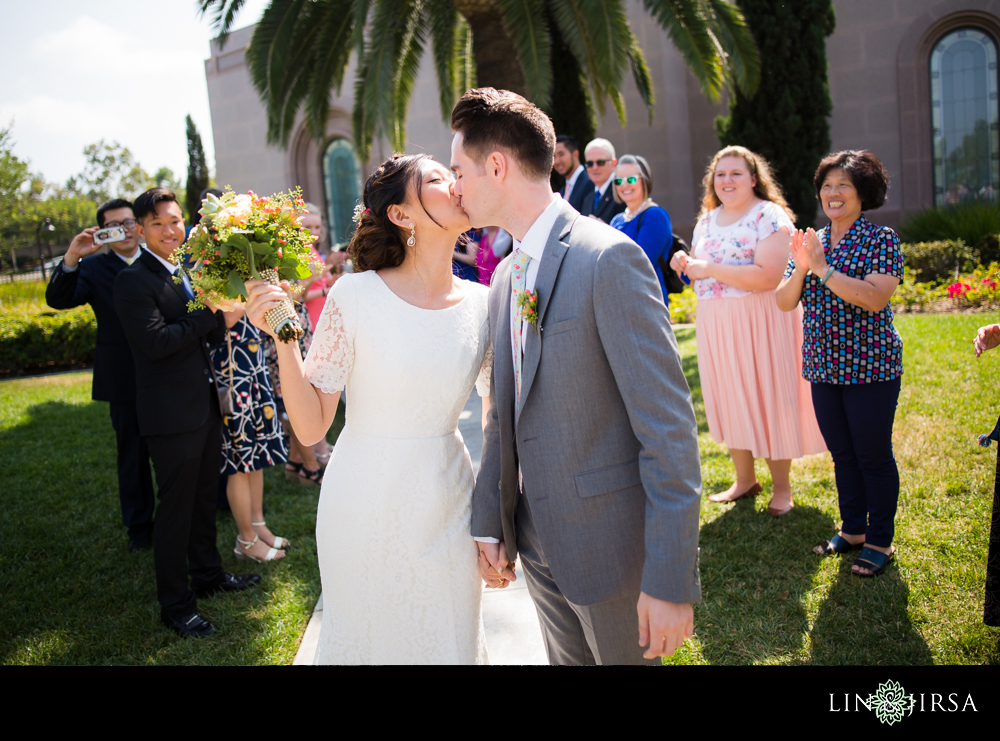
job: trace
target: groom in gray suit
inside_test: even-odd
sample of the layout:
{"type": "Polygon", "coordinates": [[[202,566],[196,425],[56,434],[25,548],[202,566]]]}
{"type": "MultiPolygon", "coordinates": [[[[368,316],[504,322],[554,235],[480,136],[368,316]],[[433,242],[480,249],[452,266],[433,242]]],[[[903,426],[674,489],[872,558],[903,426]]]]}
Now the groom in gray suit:
{"type": "Polygon", "coordinates": [[[494,362],[480,473],[473,496],[472,533],[480,547],[480,567],[488,586],[502,588],[515,578],[511,565],[519,554],[540,622],[550,664],[646,663],[673,653],[693,631],[692,603],[700,599],[697,551],[701,481],[695,419],[676,344],[653,268],[640,248],[620,232],[580,214],[552,192],[548,181],[556,138],[547,115],[517,94],[486,88],[466,92],[453,111],[452,167],[457,177],[454,190],[475,227],[500,226],[513,235],[516,249],[495,270],[488,301],[494,362]]]}

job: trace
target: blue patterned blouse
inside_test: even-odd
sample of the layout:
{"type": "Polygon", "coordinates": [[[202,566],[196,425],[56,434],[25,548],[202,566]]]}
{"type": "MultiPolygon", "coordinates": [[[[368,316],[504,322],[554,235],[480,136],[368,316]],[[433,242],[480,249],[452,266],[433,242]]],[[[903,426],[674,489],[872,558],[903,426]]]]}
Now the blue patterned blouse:
{"type": "MultiPolygon", "coordinates": [[[[842,385],[868,383],[893,380],[902,374],[902,341],[892,322],[894,315],[890,305],[875,313],[844,301],[819,283],[822,277],[809,273],[805,279],[801,299],[803,310],[803,377],[810,382],[842,385]]],[[[887,274],[903,280],[903,259],[898,237],[892,229],[874,225],[861,215],[837,246],[831,249],[829,224],[819,232],[829,265],[851,277],[863,279],[870,274],[887,274]]],[[[784,276],[789,277],[794,269],[794,262],[790,257],[784,276]]]]}

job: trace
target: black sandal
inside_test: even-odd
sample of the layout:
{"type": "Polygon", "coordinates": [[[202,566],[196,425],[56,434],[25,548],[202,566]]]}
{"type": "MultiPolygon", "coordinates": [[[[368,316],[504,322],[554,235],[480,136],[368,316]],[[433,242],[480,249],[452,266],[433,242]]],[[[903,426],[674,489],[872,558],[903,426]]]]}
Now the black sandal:
{"type": "Polygon", "coordinates": [[[298,479],[300,484],[309,488],[321,486],[323,481],[324,473],[322,468],[311,470],[307,468],[302,464],[298,474],[298,479]]]}
{"type": "Polygon", "coordinates": [[[299,477],[299,473],[303,468],[303,464],[290,461],[286,461],[284,471],[286,480],[291,481],[296,481],[299,477]]]}
{"type": "Polygon", "coordinates": [[[861,552],[855,561],[854,565],[870,570],[871,574],[864,574],[860,572],[851,570],[853,574],[862,578],[868,578],[877,576],[883,573],[890,562],[894,559],[895,549],[888,554],[866,546],[861,552]]]}
{"type": "Polygon", "coordinates": [[[817,554],[826,556],[850,552],[864,548],[864,541],[853,545],[838,533],[828,540],[817,544],[814,548],[814,553],[816,548],[821,548],[823,553],[817,554]]]}

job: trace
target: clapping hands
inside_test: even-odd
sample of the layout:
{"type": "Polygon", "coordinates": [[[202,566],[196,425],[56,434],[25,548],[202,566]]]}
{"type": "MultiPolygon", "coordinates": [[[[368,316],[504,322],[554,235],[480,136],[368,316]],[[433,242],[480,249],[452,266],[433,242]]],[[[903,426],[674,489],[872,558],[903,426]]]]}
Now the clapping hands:
{"type": "Polygon", "coordinates": [[[694,259],[682,250],[677,250],[671,259],[670,266],[679,276],[683,274],[692,280],[696,280],[708,277],[707,270],[707,262],[703,260],[694,259]]]}
{"type": "Polygon", "coordinates": [[[804,273],[810,270],[815,274],[824,274],[828,268],[825,252],[819,237],[813,228],[805,230],[798,230],[793,233],[791,239],[791,255],[797,272],[804,273]]]}

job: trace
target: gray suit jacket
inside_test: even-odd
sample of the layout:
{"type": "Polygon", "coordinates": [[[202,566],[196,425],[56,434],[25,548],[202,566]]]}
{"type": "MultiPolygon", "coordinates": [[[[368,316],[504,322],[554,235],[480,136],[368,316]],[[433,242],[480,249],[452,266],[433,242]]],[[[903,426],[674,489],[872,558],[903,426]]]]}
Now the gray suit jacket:
{"type": "Polygon", "coordinates": [[[504,540],[511,559],[517,552],[514,525],[519,461],[541,549],[557,585],[568,600],[582,606],[636,595],[639,589],[656,598],[684,604],[700,600],[697,551],[701,483],[696,424],[690,395],[658,282],[647,257],[637,245],[615,229],[581,215],[562,200],[560,213],[548,238],[536,281],[539,315],[536,332],[527,330],[522,369],[522,407],[515,427],[515,393],[510,337],[510,255],[495,270],[489,298],[490,330],[494,348],[494,367],[480,473],[473,496],[472,534],[504,540]]]}

